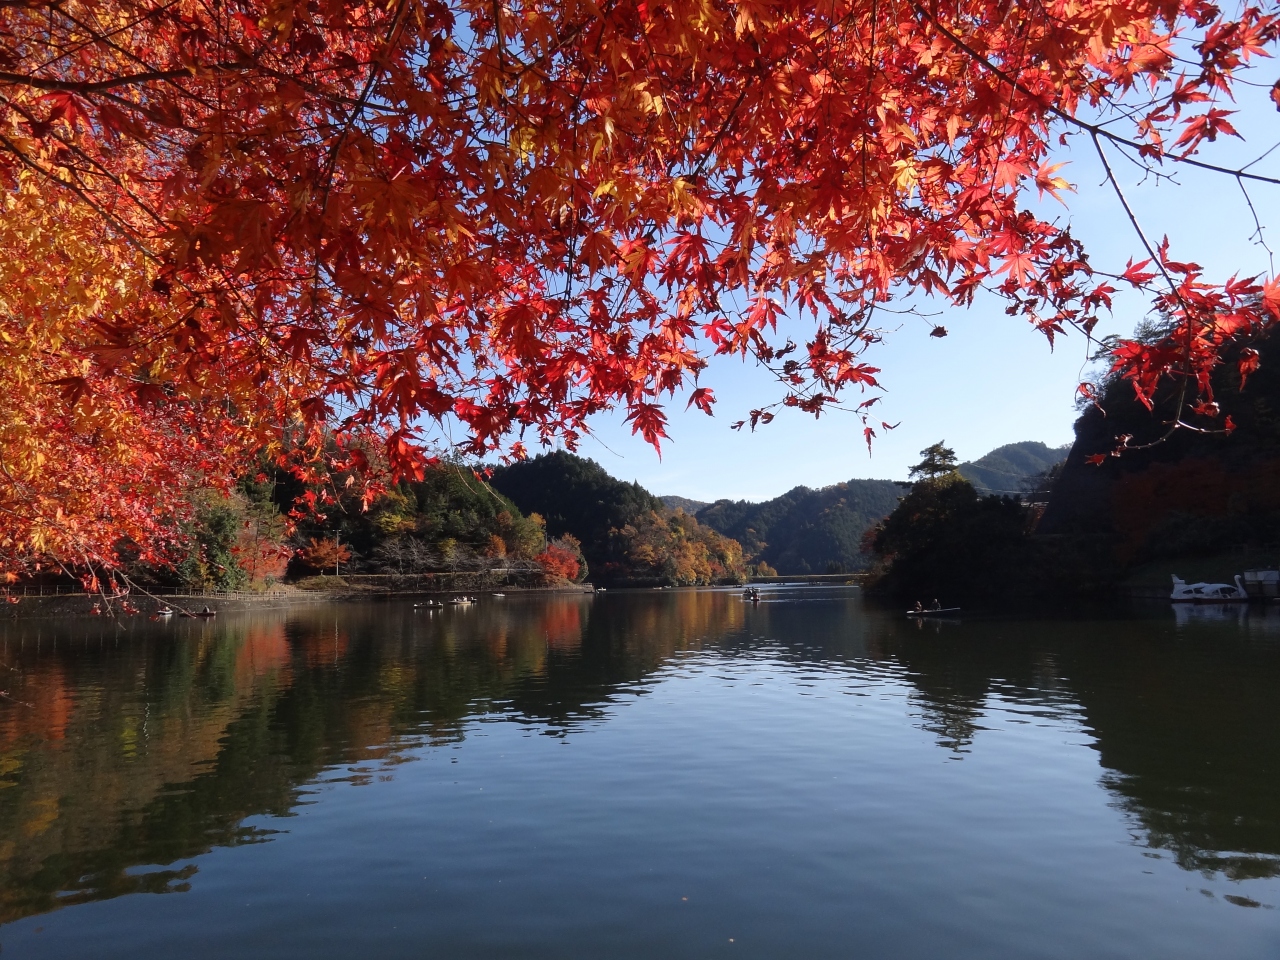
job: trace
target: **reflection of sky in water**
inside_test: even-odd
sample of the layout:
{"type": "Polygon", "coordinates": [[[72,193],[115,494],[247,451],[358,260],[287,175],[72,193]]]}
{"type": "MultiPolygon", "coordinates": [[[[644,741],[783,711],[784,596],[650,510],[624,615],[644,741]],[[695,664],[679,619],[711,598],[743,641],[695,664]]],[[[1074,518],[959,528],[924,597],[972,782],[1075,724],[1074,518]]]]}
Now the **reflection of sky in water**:
{"type": "Polygon", "coordinates": [[[12,624],[0,641],[11,697],[0,717],[0,839],[1,943],[18,955],[58,956],[93,942],[102,956],[183,955],[346,956],[352,941],[383,956],[712,956],[729,949],[755,956],[1273,956],[1280,941],[1280,811],[1273,695],[1280,672],[1272,613],[1244,609],[1075,621],[969,620],[926,627],[864,610],[855,592],[773,592],[756,608],[731,591],[661,591],[596,598],[516,598],[427,615],[400,604],[314,609],[112,631],[99,624],[12,624]]]}

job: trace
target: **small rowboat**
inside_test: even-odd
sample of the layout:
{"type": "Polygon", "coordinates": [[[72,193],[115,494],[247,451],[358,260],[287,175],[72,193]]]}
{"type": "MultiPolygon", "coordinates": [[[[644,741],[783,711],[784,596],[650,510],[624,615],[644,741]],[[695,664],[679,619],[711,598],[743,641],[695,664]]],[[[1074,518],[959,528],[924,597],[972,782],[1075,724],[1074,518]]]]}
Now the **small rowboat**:
{"type": "Polygon", "coordinates": [[[912,617],[925,617],[955,615],[960,613],[961,607],[950,607],[948,608],[942,608],[923,610],[910,610],[906,612],[907,616],[912,617]]]}

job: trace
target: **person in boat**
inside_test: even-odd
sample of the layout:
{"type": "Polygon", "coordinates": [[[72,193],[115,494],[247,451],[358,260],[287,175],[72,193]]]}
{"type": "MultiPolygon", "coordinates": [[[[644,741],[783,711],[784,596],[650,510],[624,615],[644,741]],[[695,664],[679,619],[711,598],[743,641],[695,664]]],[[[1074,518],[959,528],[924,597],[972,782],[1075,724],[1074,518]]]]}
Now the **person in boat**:
{"type": "Polygon", "coordinates": [[[924,612],[924,608],[921,601],[917,600],[914,606],[914,612],[924,612]]]}
{"type": "Polygon", "coordinates": [[[928,608],[932,611],[937,611],[942,609],[941,605],[939,600],[935,598],[930,608],[928,608]]]}

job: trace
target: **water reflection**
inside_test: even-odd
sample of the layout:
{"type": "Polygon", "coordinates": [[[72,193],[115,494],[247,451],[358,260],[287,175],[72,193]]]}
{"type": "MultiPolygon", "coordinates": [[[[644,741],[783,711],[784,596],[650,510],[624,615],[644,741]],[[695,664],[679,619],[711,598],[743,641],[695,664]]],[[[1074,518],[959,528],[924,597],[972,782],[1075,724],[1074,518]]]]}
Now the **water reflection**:
{"type": "Polygon", "coordinates": [[[1202,604],[1178,603],[1170,604],[1179,627],[1185,627],[1195,623],[1211,623],[1233,622],[1237,625],[1243,625],[1249,618],[1249,608],[1247,604],[1239,603],[1202,604]]]}
{"type": "Polygon", "coordinates": [[[328,606],[173,623],[33,622],[6,625],[0,644],[5,699],[0,712],[0,922],[84,901],[131,893],[183,891],[195,867],[185,862],[215,846],[262,842],[270,834],[243,825],[254,814],[289,815],[318,778],[366,783],[389,773],[420,744],[450,744],[467,737],[477,716],[504,715],[554,737],[608,718],[620,693],[642,695],[690,654],[771,658],[816,671],[841,670],[853,679],[892,675],[910,686],[908,715],[957,760],[979,751],[993,704],[1011,705],[1036,722],[1073,721],[1093,735],[1106,785],[1145,843],[1186,870],[1238,879],[1280,875],[1280,780],[1275,763],[1280,727],[1273,696],[1280,678],[1280,611],[1190,609],[1188,613],[1092,621],[979,621],[923,625],[866,609],[852,591],[771,592],[760,606],[745,605],[735,591],[661,591],[600,597],[510,598],[432,612],[401,604],[328,606]]]}

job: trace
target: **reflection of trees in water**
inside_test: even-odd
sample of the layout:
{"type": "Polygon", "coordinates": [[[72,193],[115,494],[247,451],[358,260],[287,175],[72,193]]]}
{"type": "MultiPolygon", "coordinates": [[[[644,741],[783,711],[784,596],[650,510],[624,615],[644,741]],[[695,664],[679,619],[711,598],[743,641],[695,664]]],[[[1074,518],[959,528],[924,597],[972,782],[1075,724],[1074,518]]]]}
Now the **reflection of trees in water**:
{"type": "Polygon", "coordinates": [[[893,658],[903,666],[921,710],[921,725],[949,750],[980,749],[981,720],[991,697],[1044,708],[1060,716],[1067,697],[1077,705],[1082,722],[1093,736],[1103,771],[1101,782],[1136,826],[1143,844],[1167,852],[1183,869],[1234,879],[1280,876],[1280,718],[1273,693],[1280,688],[1280,644],[1276,644],[1275,611],[1249,611],[1240,625],[1234,610],[1229,617],[1145,620],[967,623],[934,634],[887,621],[872,646],[873,656],[893,658]]]}
{"type": "Polygon", "coordinates": [[[914,638],[912,642],[897,651],[897,658],[906,669],[906,677],[916,689],[909,702],[919,709],[920,727],[936,737],[939,745],[958,753],[967,753],[978,730],[982,729],[979,721],[983,714],[989,686],[989,674],[974,662],[971,654],[947,639],[932,643],[914,638]]]}
{"type": "Polygon", "coordinates": [[[735,593],[704,591],[646,591],[634,593],[619,593],[591,606],[576,646],[549,644],[546,670],[521,676],[509,691],[508,709],[519,717],[542,726],[550,733],[563,733],[577,723],[601,717],[608,702],[621,691],[642,692],[641,684],[680,652],[699,649],[740,628],[745,606],[735,593]]]}
{"type": "Polygon", "coordinates": [[[365,782],[420,742],[446,744],[462,738],[475,715],[497,712],[556,734],[601,718],[618,693],[644,694],[645,682],[687,653],[712,649],[734,656],[755,656],[909,680],[922,725],[949,751],[981,750],[983,717],[994,696],[1058,717],[1078,701],[1105,768],[1104,782],[1153,848],[1167,850],[1182,867],[1236,878],[1280,875],[1280,775],[1275,761],[1280,725],[1271,694],[1280,679],[1280,650],[1272,640],[1242,641],[1235,624],[972,623],[920,630],[900,620],[860,615],[847,597],[745,605],[735,592],[659,591],[601,597],[516,598],[431,613],[401,605],[324,607],[123,628],[95,621],[13,624],[0,634],[3,685],[18,702],[0,704],[0,921],[131,891],[181,890],[192,869],[180,862],[216,846],[264,839],[240,825],[252,814],[289,812],[307,783],[321,776],[365,782]],[[137,864],[163,865],[139,874],[137,864]]]}
{"type": "Polygon", "coordinates": [[[912,702],[920,709],[920,728],[936,736],[938,744],[957,753],[967,753],[977,731],[982,728],[975,722],[981,714],[981,702],[974,703],[969,701],[953,699],[946,695],[939,697],[924,696],[912,698],[912,702]]]}
{"type": "Polygon", "coordinates": [[[1117,806],[1134,819],[1152,848],[1164,850],[1184,869],[1236,879],[1280,876],[1280,717],[1275,708],[1275,691],[1280,688],[1280,651],[1273,642],[1250,641],[1232,620],[1199,628],[1163,629],[1093,638],[1064,657],[1064,667],[1096,738],[1101,761],[1107,772],[1102,781],[1117,797],[1117,806]]]}
{"type": "Polygon", "coordinates": [[[742,606],[721,594],[679,593],[609,604],[607,616],[594,616],[590,599],[579,596],[483,602],[473,607],[427,613],[401,605],[329,607],[228,616],[212,622],[116,625],[97,621],[12,624],[0,636],[5,687],[14,699],[0,706],[0,923],[74,903],[135,892],[183,890],[193,868],[178,863],[213,847],[263,839],[240,825],[251,814],[285,814],[297,803],[302,786],[335,766],[343,779],[363,783],[420,740],[440,744],[459,740],[476,714],[499,711],[554,730],[596,717],[619,686],[641,681],[674,654],[741,622],[742,606]],[[137,864],[174,865],[138,873],[137,864]]]}
{"type": "MultiPolygon", "coordinates": [[[[277,624],[244,617],[231,638],[207,625],[183,625],[172,630],[118,629],[110,623],[21,624],[8,628],[0,644],[8,688],[14,699],[0,714],[0,878],[0,921],[66,904],[134,891],[160,891],[179,887],[189,874],[181,868],[128,875],[127,868],[139,863],[162,864],[217,843],[241,840],[242,805],[215,818],[202,817],[201,792],[211,775],[200,775],[201,763],[213,763],[224,751],[222,737],[255,708],[255,701],[288,671],[288,653],[277,624]],[[185,781],[190,787],[185,807],[197,816],[174,816],[171,793],[185,781]]],[[[254,809],[272,809],[270,802],[245,796],[254,809]]]]}
{"type": "Polygon", "coordinates": [[[958,754],[968,753],[979,729],[991,683],[991,666],[982,654],[984,648],[962,641],[956,624],[908,621],[903,624],[886,624],[873,645],[873,653],[877,658],[894,660],[902,666],[905,678],[915,689],[908,702],[918,711],[919,727],[937,738],[937,744],[958,754]]]}

